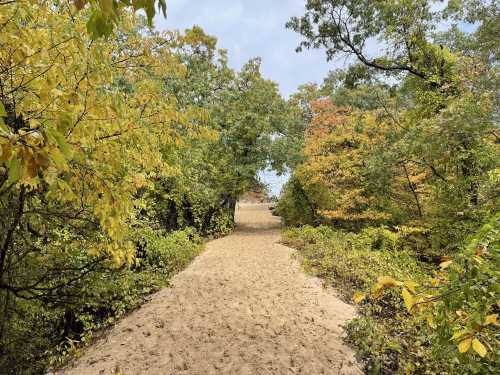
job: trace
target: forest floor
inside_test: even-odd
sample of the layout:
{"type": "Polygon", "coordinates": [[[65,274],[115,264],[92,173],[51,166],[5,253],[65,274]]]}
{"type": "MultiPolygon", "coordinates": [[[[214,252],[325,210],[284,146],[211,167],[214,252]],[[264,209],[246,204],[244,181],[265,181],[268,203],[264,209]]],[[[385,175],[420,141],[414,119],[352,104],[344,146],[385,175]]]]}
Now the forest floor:
{"type": "Polygon", "coordinates": [[[342,342],[342,324],[356,314],[354,308],[340,300],[332,290],[325,289],[319,280],[304,274],[294,256],[294,250],[280,244],[280,219],[272,216],[266,204],[240,204],[237,213],[237,228],[232,235],[207,243],[207,249],[191,265],[172,280],[172,286],[153,295],[151,301],[125,318],[94,344],[83,351],[82,356],[69,367],[59,373],[64,375],[153,374],[171,375],[242,374],[256,375],[261,374],[361,374],[361,366],[357,364],[352,350],[342,342]]]}

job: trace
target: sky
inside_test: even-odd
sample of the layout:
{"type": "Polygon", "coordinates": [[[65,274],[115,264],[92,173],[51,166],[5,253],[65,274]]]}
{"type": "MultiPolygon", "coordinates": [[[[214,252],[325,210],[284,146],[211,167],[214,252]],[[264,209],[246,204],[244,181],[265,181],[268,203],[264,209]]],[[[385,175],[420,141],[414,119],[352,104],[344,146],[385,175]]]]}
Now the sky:
{"type": "Polygon", "coordinates": [[[239,70],[244,63],[254,57],[262,57],[262,73],[265,78],[278,82],[282,95],[287,96],[295,91],[299,85],[310,82],[321,82],[330,70],[343,65],[343,61],[327,62],[324,51],[318,50],[310,50],[296,54],[295,49],[301,40],[298,34],[285,28],[285,24],[291,16],[301,16],[304,12],[305,0],[168,0],[167,5],[167,18],[158,15],[155,20],[155,26],[157,30],[186,29],[196,25],[200,26],[209,34],[218,38],[218,47],[228,50],[229,63],[232,68],[239,70]]]}

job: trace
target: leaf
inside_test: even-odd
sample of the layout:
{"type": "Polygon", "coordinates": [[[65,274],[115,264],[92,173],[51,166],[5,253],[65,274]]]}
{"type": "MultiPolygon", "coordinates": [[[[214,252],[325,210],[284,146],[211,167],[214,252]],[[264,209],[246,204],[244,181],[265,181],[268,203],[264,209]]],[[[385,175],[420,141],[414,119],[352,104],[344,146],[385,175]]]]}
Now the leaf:
{"type": "Polygon", "coordinates": [[[470,338],[468,338],[462,341],[458,344],[458,349],[460,353],[466,353],[470,348],[472,341],[472,339],[470,338]]]}
{"type": "Polygon", "coordinates": [[[438,279],[434,278],[432,278],[431,281],[431,285],[435,287],[439,285],[440,283],[440,281],[438,279]]]}
{"type": "Polygon", "coordinates": [[[6,126],[4,122],[3,117],[0,116],[0,135],[2,131],[3,133],[8,135],[10,133],[10,129],[6,126]]]}
{"type": "Polygon", "coordinates": [[[402,283],[389,276],[382,276],[378,277],[377,282],[374,286],[373,295],[375,298],[379,298],[382,294],[384,288],[391,287],[399,286],[403,284],[402,283]]]}
{"type": "Polygon", "coordinates": [[[63,155],[68,159],[71,157],[71,150],[66,140],[62,134],[54,128],[48,127],[45,130],[45,131],[49,139],[58,146],[63,155]]]}
{"type": "Polygon", "coordinates": [[[405,288],[403,288],[402,292],[402,296],[406,307],[409,312],[411,311],[415,302],[414,303],[414,299],[410,292],[405,288]]]}
{"type": "Polygon", "coordinates": [[[490,314],[492,315],[488,315],[485,320],[485,325],[494,324],[497,322],[498,314],[490,314]]]}
{"type": "Polygon", "coordinates": [[[460,331],[455,331],[451,338],[450,337],[450,341],[457,339],[465,335],[468,331],[466,330],[462,330],[460,331]]]}
{"type": "Polygon", "coordinates": [[[57,122],[58,130],[61,131],[63,133],[67,131],[72,125],[73,124],[71,115],[67,113],[64,113],[60,115],[58,123],[57,122]]]}
{"type": "Polygon", "coordinates": [[[6,111],[2,102],[0,102],[0,117],[6,117],[7,115],[6,111]]]}
{"type": "Polygon", "coordinates": [[[366,297],[367,296],[363,293],[359,292],[355,292],[353,296],[353,301],[357,304],[361,303],[366,297]]]}
{"type": "Polygon", "coordinates": [[[412,293],[416,293],[416,288],[418,285],[417,283],[409,280],[407,281],[405,281],[404,284],[408,290],[412,292],[412,293]]]}
{"type": "Polygon", "coordinates": [[[6,163],[10,160],[11,156],[13,153],[13,146],[9,143],[3,143],[5,144],[0,144],[0,163],[6,163]]]}
{"type": "Polygon", "coordinates": [[[100,5],[101,3],[101,7],[103,14],[107,17],[109,17],[113,11],[113,0],[101,0],[100,5]]]}
{"type": "Polygon", "coordinates": [[[38,165],[35,158],[32,155],[31,157],[27,158],[25,162],[26,163],[26,167],[28,174],[29,177],[32,178],[36,177],[38,173],[38,165]]]}
{"type": "Polygon", "coordinates": [[[447,260],[449,261],[442,262],[440,265],[441,270],[444,270],[450,266],[453,262],[452,260],[447,260]]]}
{"type": "Polygon", "coordinates": [[[62,170],[66,170],[67,168],[67,161],[64,157],[61,151],[57,148],[53,148],[49,154],[49,157],[52,161],[57,169],[62,170]]]}
{"type": "Polygon", "coordinates": [[[472,341],[472,347],[474,351],[482,357],[485,357],[487,353],[487,349],[486,348],[478,339],[474,338],[472,341]]]}
{"type": "Polygon", "coordinates": [[[382,276],[378,278],[377,283],[379,285],[383,287],[393,287],[401,285],[401,283],[397,281],[393,278],[389,276],[382,276]]]}
{"type": "Polygon", "coordinates": [[[78,10],[79,10],[83,9],[86,3],[86,1],[84,0],[75,0],[74,2],[77,9],[78,10]]]}
{"type": "Polygon", "coordinates": [[[21,163],[19,159],[17,157],[13,156],[10,160],[8,164],[8,176],[7,185],[10,185],[16,182],[20,179],[21,173],[21,163]]]}
{"type": "Polygon", "coordinates": [[[437,327],[436,323],[435,323],[433,315],[428,315],[426,318],[429,328],[430,327],[434,329],[438,328],[437,327]]]}

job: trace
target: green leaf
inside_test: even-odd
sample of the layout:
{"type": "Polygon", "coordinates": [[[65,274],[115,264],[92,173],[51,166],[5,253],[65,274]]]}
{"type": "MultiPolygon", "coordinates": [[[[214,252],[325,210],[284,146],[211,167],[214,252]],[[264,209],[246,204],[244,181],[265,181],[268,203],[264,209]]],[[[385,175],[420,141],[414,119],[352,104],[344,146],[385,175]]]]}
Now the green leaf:
{"type": "Polygon", "coordinates": [[[0,117],[6,117],[7,115],[5,108],[2,102],[0,102],[0,117]]]}
{"type": "Polygon", "coordinates": [[[113,22],[105,17],[103,15],[100,10],[95,10],[89,19],[86,25],[87,26],[87,30],[93,39],[96,39],[102,36],[109,36],[113,31],[113,22]]]}
{"type": "Polygon", "coordinates": [[[6,126],[2,117],[0,117],[0,130],[4,131],[5,133],[9,133],[10,131],[8,127],[6,126]]]}
{"type": "Polygon", "coordinates": [[[63,170],[67,167],[67,161],[64,157],[62,153],[59,149],[55,149],[49,154],[49,158],[53,161],[54,164],[58,169],[63,170]]]}
{"type": "Polygon", "coordinates": [[[71,157],[71,151],[70,147],[65,138],[60,132],[55,129],[51,127],[46,127],[45,132],[50,141],[58,146],[62,153],[67,159],[71,157]]]}
{"type": "Polygon", "coordinates": [[[73,123],[71,115],[67,113],[63,113],[59,118],[58,124],[58,129],[63,132],[67,131],[72,125],[73,123]]]}
{"type": "Polygon", "coordinates": [[[100,1],[102,11],[105,16],[108,17],[112,14],[113,10],[113,0],[101,0],[101,3],[100,1]]]}
{"type": "Polygon", "coordinates": [[[7,185],[9,185],[13,184],[19,180],[21,176],[21,163],[19,159],[17,157],[13,156],[10,160],[7,166],[8,168],[8,176],[7,185]]]}

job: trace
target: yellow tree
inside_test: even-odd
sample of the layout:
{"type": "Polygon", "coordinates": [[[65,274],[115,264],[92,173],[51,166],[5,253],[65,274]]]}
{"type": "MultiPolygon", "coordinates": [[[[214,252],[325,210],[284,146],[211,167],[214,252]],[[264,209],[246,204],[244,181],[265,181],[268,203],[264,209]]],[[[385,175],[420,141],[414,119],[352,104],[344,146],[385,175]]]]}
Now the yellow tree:
{"type": "Polygon", "coordinates": [[[76,247],[81,240],[93,254],[111,256],[117,264],[132,261],[134,251],[129,236],[134,215],[134,196],[139,189],[147,185],[149,174],[169,173],[169,166],[162,163],[161,148],[176,139],[171,124],[185,124],[189,118],[178,113],[172,100],[164,95],[159,77],[172,72],[183,75],[184,69],[165,46],[165,39],[160,36],[145,37],[140,32],[140,22],[130,13],[122,13],[123,28],[118,42],[90,39],[85,32],[84,17],[71,14],[69,9],[52,7],[49,3],[18,2],[2,6],[0,44],[0,197],[2,201],[0,256],[0,287],[24,298],[38,293],[31,287],[45,279],[45,269],[25,280],[17,277],[11,265],[20,266],[35,251],[30,244],[43,238],[46,242],[55,234],[54,227],[72,233],[50,244],[53,253],[61,253],[65,245],[76,247]]]}
{"type": "Polygon", "coordinates": [[[357,225],[369,221],[389,220],[389,215],[385,213],[379,208],[376,196],[369,191],[369,187],[366,177],[366,162],[371,146],[376,143],[377,133],[375,123],[365,118],[364,122],[372,129],[361,131],[357,125],[357,118],[350,109],[336,107],[329,98],[312,103],[313,117],[306,131],[304,152],[306,161],[295,172],[316,206],[317,213],[327,220],[357,225]]]}

